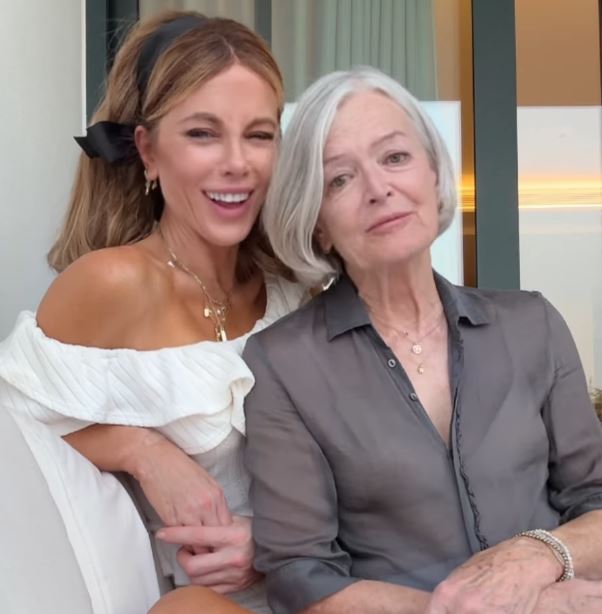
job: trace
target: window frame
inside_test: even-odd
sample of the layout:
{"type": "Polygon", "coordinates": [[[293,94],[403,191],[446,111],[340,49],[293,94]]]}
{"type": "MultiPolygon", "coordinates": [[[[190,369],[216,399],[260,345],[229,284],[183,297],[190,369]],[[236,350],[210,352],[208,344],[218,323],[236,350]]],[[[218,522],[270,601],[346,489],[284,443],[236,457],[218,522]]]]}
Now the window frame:
{"type": "MultiPolygon", "coordinates": [[[[474,0],[470,2],[472,17],[475,198],[476,283],[478,287],[515,289],[520,287],[517,136],[516,62],[515,0],[474,0]]],[[[87,114],[90,118],[101,97],[106,72],[110,67],[116,50],[123,35],[139,18],[139,0],[86,0],[86,80],[87,114]]],[[[272,0],[255,0],[255,30],[271,45],[272,0]]]]}

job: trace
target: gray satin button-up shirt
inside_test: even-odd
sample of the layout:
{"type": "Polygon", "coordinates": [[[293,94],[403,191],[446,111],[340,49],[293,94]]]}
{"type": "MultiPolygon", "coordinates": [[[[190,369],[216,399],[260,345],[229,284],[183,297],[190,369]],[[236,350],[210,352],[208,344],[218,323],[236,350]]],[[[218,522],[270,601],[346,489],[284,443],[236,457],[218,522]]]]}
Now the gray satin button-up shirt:
{"type": "Polygon", "coordinates": [[[450,379],[453,401],[451,440],[447,446],[427,415],[400,364],[374,328],[352,282],[346,277],[302,308],[249,339],[244,356],[257,381],[247,400],[247,463],[252,475],[251,498],[257,547],[256,568],[267,575],[268,595],[274,614],[295,613],[361,579],[381,580],[430,591],[470,555],[528,528],[551,528],[591,510],[602,509],[602,433],[588,396],[584,374],[568,328],[556,310],[539,293],[487,291],[455,287],[437,275],[436,280],[448,322],[450,343],[450,379]]]}

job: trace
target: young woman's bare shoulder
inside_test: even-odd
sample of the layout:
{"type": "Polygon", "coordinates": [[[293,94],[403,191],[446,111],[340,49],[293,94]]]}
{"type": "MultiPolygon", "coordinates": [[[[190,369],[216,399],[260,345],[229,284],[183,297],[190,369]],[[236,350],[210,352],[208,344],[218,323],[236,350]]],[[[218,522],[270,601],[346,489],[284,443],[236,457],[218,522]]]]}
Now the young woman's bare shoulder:
{"type": "Polygon", "coordinates": [[[165,279],[155,261],[146,250],[135,245],[103,249],[91,252],[81,257],[60,274],[49,288],[38,309],[37,318],[38,324],[46,335],[66,343],[106,348],[124,347],[129,329],[152,315],[153,306],[161,301],[162,293],[167,292],[165,279]]]}

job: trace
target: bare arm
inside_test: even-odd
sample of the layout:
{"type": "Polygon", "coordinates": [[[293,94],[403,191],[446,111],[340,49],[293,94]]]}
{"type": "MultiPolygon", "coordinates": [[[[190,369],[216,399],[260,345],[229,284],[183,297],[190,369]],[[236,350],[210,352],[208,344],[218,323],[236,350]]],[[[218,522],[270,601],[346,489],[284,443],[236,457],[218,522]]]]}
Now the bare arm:
{"type": "MultiPolygon", "coordinates": [[[[156,314],[165,295],[165,285],[142,251],[134,247],[121,247],[92,252],[80,258],[59,275],[48,290],[37,311],[37,321],[44,334],[62,343],[109,350],[119,348],[141,349],[139,344],[151,337],[156,326],[156,314]]],[[[166,524],[198,523],[202,519],[219,524],[229,524],[231,520],[219,488],[184,452],[158,432],[147,428],[103,424],[91,426],[65,436],[65,440],[99,469],[105,471],[123,471],[132,475],[139,481],[150,502],[166,524]],[[211,497],[218,497],[217,505],[211,505],[201,496],[200,500],[209,512],[204,517],[198,504],[186,497],[177,496],[178,488],[183,493],[192,489],[182,483],[187,477],[192,483],[200,482],[211,497]]]]}
{"type": "Polygon", "coordinates": [[[352,585],[304,610],[302,614],[423,614],[431,596],[425,592],[401,586],[375,581],[360,581],[352,585]]]}
{"type": "MultiPolygon", "coordinates": [[[[117,248],[87,254],[72,265],[55,280],[43,300],[37,312],[38,325],[46,335],[63,343],[103,349],[125,348],[136,349],[151,333],[156,321],[153,314],[156,303],[161,303],[162,285],[145,264],[145,259],[135,248],[117,248]]],[[[93,425],[65,436],[65,440],[98,468],[105,471],[125,471],[137,479],[152,506],[167,525],[206,523],[216,525],[229,525],[232,520],[219,485],[178,447],[158,432],[147,428],[105,424],[93,425]]]]}
{"type": "Polygon", "coordinates": [[[244,609],[231,601],[206,588],[193,586],[186,586],[188,587],[179,588],[164,595],[153,607],[148,614],[204,614],[208,613],[215,614],[249,614],[249,610],[244,609]]]}
{"type": "Polygon", "coordinates": [[[233,522],[221,486],[183,451],[163,435],[152,429],[113,425],[93,425],[63,437],[67,442],[102,471],[123,471],[133,476],[139,483],[148,500],[166,526],[206,524],[213,526],[228,526],[233,522]]]}
{"type": "MultiPolygon", "coordinates": [[[[140,281],[143,276],[142,260],[135,250],[131,249],[103,250],[85,255],[70,266],[55,280],[42,300],[36,315],[38,325],[46,336],[65,344],[104,349],[135,347],[128,335],[144,326],[145,318],[141,304],[140,281]]],[[[160,447],[171,445],[162,435],[150,429],[116,425],[93,425],[65,436],[65,440],[99,469],[105,471],[124,471],[138,478],[143,468],[142,459],[160,447]]]]}
{"type": "Polygon", "coordinates": [[[233,522],[222,490],[218,483],[184,452],[162,434],[152,429],[113,425],[93,425],[63,437],[67,442],[102,471],[123,471],[133,476],[139,483],[147,498],[165,525],[170,526],[205,524],[215,526],[227,526],[233,522]]]}
{"type": "Polygon", "coordinates": [[[97,424],[69,434],[62,437],[67,442],[101,471],[115,472],[124,471],[139,480],[144,473],[144,458],[155,453],[160,453],[162,448],[176,447],[157,431],[145,428],[115,425],[101,425],[97,424]]]}
{"type": "Polygon", "coordinates": [[[595,582],[579,579],[575,579],[569,582],[556,583],[546,588],[540,596],[536,607],[532,614],[573,614],[577,612],[581,614],[599,614],[602,610],[602,582],[595,582]]]}

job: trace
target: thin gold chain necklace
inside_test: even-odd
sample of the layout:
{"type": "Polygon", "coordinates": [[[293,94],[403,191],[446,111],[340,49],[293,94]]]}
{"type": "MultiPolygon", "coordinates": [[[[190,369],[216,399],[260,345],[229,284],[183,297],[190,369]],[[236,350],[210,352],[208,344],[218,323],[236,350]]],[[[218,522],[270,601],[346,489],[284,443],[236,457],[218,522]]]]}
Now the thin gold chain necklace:
{"type": "MultiPolygon", "coordinates": [[[[408,329],[398,329],[380,320],[381,324],[398,335],[400,334],[411,343],[409,350],[412,355],[417,357],[422,355],[424,350],[422,342],[439,328],[445,319],[443,310],[438,313],[435,324],[416,340],[411,337],[408,329]]],[[[425,374],[426,369],[424,360],[420,360],[416,367],[416,370],[419,375],[425,374]]],[[[380,318],[374,318],[378,321],[380,318]]]]}
{"type": "MultiPolygon", "coordinates": [[[[403,330],[401,331],[404,337],[411,343],[410,352],[416,356],[421,356],[423,352],[422,342],[436,330],[441,326],[443,318],[441,318],[442,312],[437,318],[435,325],[431,328],[417,340],[411,338],[408,330],[403,330]]],[[[417,366],[417,371],[421,376],[425,371],[424,361],[420,361],[417,366]]]]}
{"type": "Polygon", "coordinates": [[[214,298],[208,291],[205,285],[198,275],[187,266],[180,261],[162,233],[160,226],[158,232],[162,239],[167,249],[170,258],[167,263],[168,266],[179,269],[190,276],[197,284],[200,288],[203,294],[205,305],[204,304],[203,314],[205,318],[211,319],[214,326],[215,335],[217,341],[227,341],[227,336],[225,328],[228,312],[231,306],[230,299],[233,288],[227,293],[222,301],[214,298]]]}

